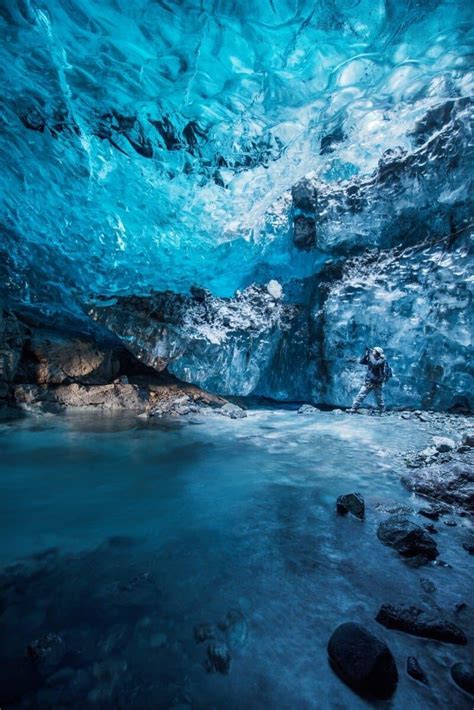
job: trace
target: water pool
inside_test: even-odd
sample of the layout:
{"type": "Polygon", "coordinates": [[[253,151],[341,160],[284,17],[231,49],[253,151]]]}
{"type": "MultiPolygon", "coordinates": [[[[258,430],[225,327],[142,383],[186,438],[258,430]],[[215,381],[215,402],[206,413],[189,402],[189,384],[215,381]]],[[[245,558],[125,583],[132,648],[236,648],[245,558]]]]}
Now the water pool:
{"type": "MultiPolygon", "coordinates": [[[[397,660],[400,678],[394,698],[378,705],[391,708],[470,707],[472,702],[450,682],[449,665],[469,657],[469,648],[449,646],[384,629],[373,618],[384,602],[426,604],[452,618],[455,606],[470,599],[469,557],[458,541],[469,521],[458,517],[456,529],[440,525],[437,541],[441,556],[453,569],[431,566],[412,569],[376,538],[377,525],[397,506],[420,507],[421,503],[402,488],[398,477],[404,472],[403,451],[425,446],[436,432],[431,424],[391,416],[383,418],[327,413],[303,416],[292,410],[251,410],[246,418],[203,417],[188,421],[148,422],[132,417],[82,414],[10,421],[0,425],[0,562],[2,569],[2,686],[12,707],[243,708],[364,708],[374,704],[357,696],[336,677],[327,663],[326,644],[333,630],[343,621],[358,621],[386,639],[397,660]],[[221,623],[232,609],[245,619],[231,640],[231,666],[228,675],[205,672],[206,643],[197,644],[192,633],[197,623],[221,623]],[[25,658],[26,645],[46,633],[60,634],[69,652],[53,680],[30,676],[25,658]],[[337,495],[358,490],[366,497],[366,522],[334,515],[337,495]],[[416,655],[432,683],[428,689],[406,676],[404,669],[408,655],[416,655]],[[419,580],[432,581],[438,591],[428,594],[419,580]]],[[[463,626],[473,622],[469,610],[456,622],[463,626]]]]}

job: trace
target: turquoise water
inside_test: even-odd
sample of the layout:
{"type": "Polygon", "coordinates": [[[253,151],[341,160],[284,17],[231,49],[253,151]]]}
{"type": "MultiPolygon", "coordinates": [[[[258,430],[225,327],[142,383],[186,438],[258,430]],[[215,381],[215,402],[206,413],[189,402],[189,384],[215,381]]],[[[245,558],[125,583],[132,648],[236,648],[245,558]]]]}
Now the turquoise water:
{"type": "MultiPolygon", "coordinates": [[[[469,600],[468,554],[460,547],[467,520],[456,516],[457,529],[438,524],[440,557],[454,567],[409,568],[376,538],[377,525],[395,505],[422,506],[399,484],[399,473],[405,472],[401,452],[426,445],[434,432],[430,425],[391,417],[380,418],[327,413],[307,417],[288,410],[257,410],[241,421],[209,416],[189,422],[146,423],[135,418],[80,415],[14,421],[0,425],[0,498],[3,631],[0,652],[3,693],[23,698],[23,707],[363,708],[371,705],[348,690],[328,667],[325,646],[335,626],[347,620],[359,621],[387,640],[397,660],[401,680],[390,708],[469,707],[469,701],[449,680],[449,665],[468,657],[469,651],[388,631],[373,621],[381,602],[428,604],[452,619],[455,604],[469,600]],[[224,676],[205,672],[206,644],[196,644],[192,631],[199,622],[219,623],[231,609],[245,616],[247,631],[232,639],[230,674],[224,676]],[[69,651],[61,666],[69,669],[68,682],[25,677],[25,645],[48,632],[60,633],[69,651]],[[358,489],[368,504],[366,522],[336,517],[334,510],[337,495],[358,489]],[[431,689],[423,687],[404,675],[406,656],[415,654],[431,680],[431,689]],[[419,579],[428,577],[439,590],[427,595],[419,579]]],[[[469,609],[456,622],[468,631],[469,609]]]]}

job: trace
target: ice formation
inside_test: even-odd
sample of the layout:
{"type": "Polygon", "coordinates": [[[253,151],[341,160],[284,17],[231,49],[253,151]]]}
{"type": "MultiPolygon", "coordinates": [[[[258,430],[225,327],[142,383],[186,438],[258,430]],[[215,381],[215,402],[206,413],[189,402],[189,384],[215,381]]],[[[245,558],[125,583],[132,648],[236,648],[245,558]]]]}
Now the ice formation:
{"type": "Polygon", "coordinates": [[[366,342],[384,344],[395,366],[392,403],[441,408],[471,405],[472,285],[469,254],[472,216],[472,35],[468,4],[453,0],[333,0],[321,4],[303,0],[267,0],[257,3],[131,0],[8,0],[0,6],[2,89],[0,153],[3,168],[0,214],[0,295],[9,304],[34,304],[44,311],[92,311],[146,361],[165,364],[181,377],[226,394],[260,394],[280,399],[306,399],[348,405],[360,375],[353,361],[366,342]],[[145,325],[139,311],[158,303],[166,306],[145,325]]]}

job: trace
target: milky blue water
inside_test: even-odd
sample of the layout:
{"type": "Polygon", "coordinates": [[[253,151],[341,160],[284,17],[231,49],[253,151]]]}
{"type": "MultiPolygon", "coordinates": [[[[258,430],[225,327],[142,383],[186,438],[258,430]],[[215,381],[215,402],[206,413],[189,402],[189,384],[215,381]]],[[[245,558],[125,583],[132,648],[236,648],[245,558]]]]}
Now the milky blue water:
{"type": "MultiPolygon", "coordinates": [[[[449,680],[450,664],[467,658],[470,651],[408,636],[379,627],[373,619],[382,602],[427,604],[453,619],[455,604],[470,600],[469,557],[461,545],[467,520],[456,516],[457,529],[438,524],[440,557],[454,567],[410,568],[376,538],[377,524],[399,503],[416,509],[422,505],[402,488],[398,474],[405,472],[401,452],[426,445],[435,431],[431,425],[391,417],[377,418],[328,413],[305,417],[289,410],[254,410],[245,419],[203,418],[188,422],[146,423],[129,417],[65,416],[3,423],[0,430],[0,551],[3,610],[0,648],[2,687],[13,693],[20,682],[26,707],[241,708],[364,708],[371,704],[350,692],[329,668],[325,645],[338,623],[357,620],[387,640],[396,658],[401,681],[392,701],[378,707],[405,708],[470,707],[468,700],[449,680]],[[231,637],[232,662],[228,676],[205,671],[206,644],[196,644],[192,631],[199,622],[219,623],[232,608],[245,616],[248,632],[231,637]],[[71,669],[67,682],[23,679],[25,645],[47,632],[60,633],[70,652],[62,665],[71,669]],[[366,522],[334,515],[337,495],[356,490],[365,496],[367,507],[366,522]],[[416,655],[432,683],[426,689],[405,675],[406,656],[416,655]],[[438,587],[434,594],[425,593],[419,581],[424,576],[438,587]]],[[[467,630],[471,611],[457,615],[457,623],[467,630]]]]}

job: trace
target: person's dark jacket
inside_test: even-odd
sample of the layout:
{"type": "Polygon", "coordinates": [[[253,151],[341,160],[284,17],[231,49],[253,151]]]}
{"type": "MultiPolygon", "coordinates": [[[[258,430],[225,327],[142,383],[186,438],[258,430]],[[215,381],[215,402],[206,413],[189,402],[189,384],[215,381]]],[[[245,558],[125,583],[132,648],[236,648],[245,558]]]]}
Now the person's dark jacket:
{"type": "Polygon", "coordinates": [[[381,385],[391,377],[392,373],[391,369],[387,361],[383,358],[375,364],[371,361],[368,350],[360,360],[360,364],[367,365],[367,370],[365,380],[366,384],[370,384],[381,385]]]}

